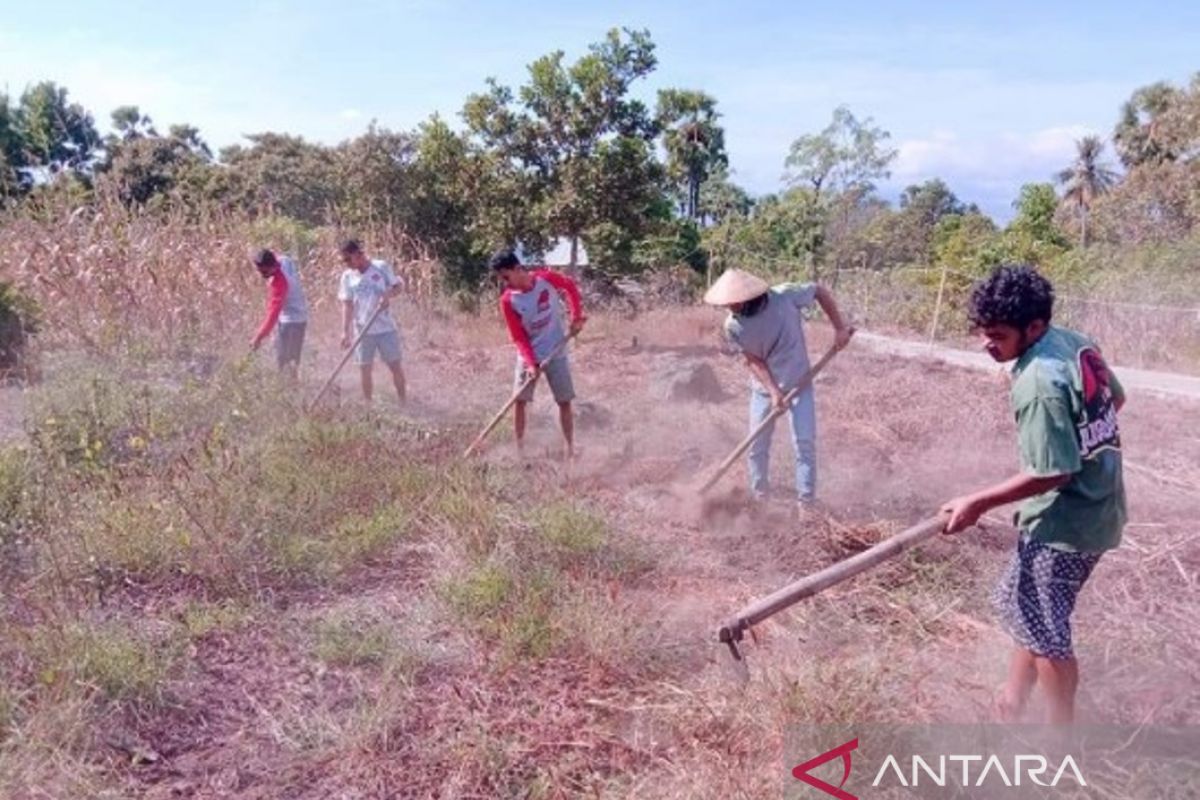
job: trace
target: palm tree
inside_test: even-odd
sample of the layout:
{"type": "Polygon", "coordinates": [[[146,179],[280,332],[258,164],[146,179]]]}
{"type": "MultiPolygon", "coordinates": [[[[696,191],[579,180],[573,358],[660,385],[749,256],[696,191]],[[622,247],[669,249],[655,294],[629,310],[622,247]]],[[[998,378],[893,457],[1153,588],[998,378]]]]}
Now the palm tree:
{"type": "Polygon", "coordinates": [[[1087,231],[1088,215],[1092,204],[1096,198],[1105,193],[1117,183],[1118,175],[1108,164],[1101,161],[1104,148],[1104,144],[1100,138],[1092,134],[1076,141],[1077,155],[1073,164],[1056,175],[1057,181],[1064,186],[1063,203],[1074,207],[1079,215],[1081,228],[1081,247],[1087,247],[1087,231]]]}
{"type": "Polygon", "coordinates": [[[658,121],[663,131],[663,141],[668,157],[668,172],[683,190],[683,212],[690,219],[697,220],[700,210],[700,188],[713,171],[727,165],[723,128],[716,122],[720,115],[715,108],[716,100],[702,92],[671,89],[659,92],[658,121]]]}

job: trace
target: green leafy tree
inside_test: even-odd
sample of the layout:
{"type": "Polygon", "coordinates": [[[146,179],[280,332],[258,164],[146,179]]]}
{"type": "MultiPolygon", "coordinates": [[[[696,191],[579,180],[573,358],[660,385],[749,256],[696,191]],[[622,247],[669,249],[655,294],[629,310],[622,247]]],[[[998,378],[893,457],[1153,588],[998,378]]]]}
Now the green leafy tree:
{"type": "Polygon", "coordinates": [[[411,134],[378,128],[373,121],[364,134],[339,145],[334,152],[334,165],[339,191],[338,218],[348,225],[358,226],[384,223],[405,226],[411,213],[413,172],[418,150],[417,137],[411,134]]]}
{"type": "Polygon", "coordinates": [[[147,115],[142,114],[138,106],[127,105],[118,107],[111,114],[111,120],[115,133],[113,138],[122,141],[126,141],[149,136],[158,136],[158,132],[154,129],[152,119],[147,115]]]}
{"type": "Polygon", "coordinates": [[[27,165],[25,152],[15,118],[15,114],[7,95],[0,91],[0,207],[25,193],[30,185],[24,170],[27,165]]]}
{"type": "Polygon", "coordinates": [[[30,167],[41,168],[52,174],[67,170],[86,176],[98,154],[101,143],[92,115],[77,103],[70,102],[67,90],[51,82],[43,82],[26,89],[21,97],[15,113],[15,126],[30,167]]]}
{"type": "Polygon", "coordinates": [[[445,121],[435,115],[419,127],[415,139],[416,157],[412,166],[407,228],[445,264],[447,279],[452,289],[476,291],[483,276],[488,247],[486,242],[471,234],[476,220],[472,191],[476,183],[476,166],[473,162],[470,146],[466,138],[454,132],[445,121]]]}
{"type": "Polygon", "coordinates": [[[899,198],[899,208],[923,225],[932,227],[944,217],[953,214],[978,213],[979,209],[973,204],[967,207],[941,179],[929,179],[921,184],[910,185],[904,189],[899,198]]]}
{"type": "Polygon", "coordinates": [[[248,147],[235,145],[222,150],[220,161],[229,168],[223,174],[224,185],[219,190],[240,205],[261,213],[280,214],[302,222],[317,224],[327,221],[339,203],[341,190],[338,184],[334,155],[330,148],[308,142],[300,137],[276,133],[260,133],[246,137],[252,144],[248,147]]]}
{"type": "Polygon", "coordinates": [[[728,168],[723,165],[715,169],[701,186],[699,209],[701,224],[720,224],[733,217],[748,217],[755,203],[746,190],[731,181],[728,168]]]}
{"type": "Polygon", "coordinates": [[[122,202],[129,206],[163,205],[171,199],[198,206],[211,199],[210,183],[215,177],[211,153],[194,128],[175,126],[167,137],[140,134],[109,144],[109,154],[97,180],[103,190],[111,189],[122,202]]]}
{"type": "Polygon", "coordinates": [[[1117,182],[1119,176],[1102,159],[1104,145],[1098,136],[1089,136],[1077,141],[1077,155],[1071,166],[1059,172],[1055,178],[1064,188],[1063,201],[1077,212],[1080,228],[1080,246],[1087,247],[1088,215],[1094,201],[1100,196],[1108,192],[1117,182]]]}
{"type": "Polygon", "coordinates": [[[896,151],[885,145],[891,134],[874,124],[873,118],[858,120],[847,107],[841,106],[834,110],[832,121],[820,133],[801,136],[792,143],[785,165],[789,171],[788,179],[790,186],[803,186],[819,197],[824,193],[837,193],[856,188],[869,191],[875,189],[875,181],[890,177],[889,166],[896,156],[896,151]]]}
{"type": "MultiPolygon", "coordinates": [[[[568,65],[561,50],[542,57],[529,66],[529,80],[516,92],[489,80],[488,91],[469,97],[462,113],[472,140],[529,178],[538,201],[537,215],[550,233],[570,237],[572,266],[577,263],[578,241],[588,232],[608,223],[622,230],[624,236],[635,236],[645,196],[661,191],[662,173],[650,146],[659,131],[645,104],[629,95],[632,86],[655,69],[654,45],[646,31],[613,30],[576,62],[568,65]],[[622,179],[637,185],[616,185],[607,170],[615,168],[622,179]],[[633,201],[633,206],[621,205],[609,194],[616,188],[618,197],[633,201]]],[[[626,252],[624,246],[611,252],[626,252]]]]}
{"type": "Polygon", "coordinates": [[[802,195],[811,205],[802,216],[811,228],[802,237],[812,245],[808,252],[815,278],[819,278],[825,224],[830,210],[828,198],[846,193],[865,197],[875,189],[875,182],[890,175],[889,166],[896,156],[896,151],[886,146],[891,134],[876,125],[870,117],[859,121],[846,106],[836,108],[830,124],[819,133],[801,136],[792,143],[785,164],[788,171],[787,180],[790,186],[806,190],[802,195]]]}
{"type": "Polygon", "coordinates": [[[932,240],[932,260],[934,266],[962,273],[977,274],[1001,261],[1002,257],[999,253],[998,229],[990,217],[979,213],[950,214],[940,220],[934,230],[932,240]]]}
{"type": "Polygon", "coordinates": [[[717,122],[716,99],[702,92],[686,90],[668,89],[659,91],[658,99],[657,120],[663,131],[663,141],[667,156],[667,174],[676,186],[682,199],[682,212],[689,220],[701,219],[701,188],[714,172],[728,166],[723,129],[717,122]]]}
{"type": "Polygon", "coordinates": [[[1018,198],[1013,204],[1016,214],[1008,229],[1021,232],[1036,240],[1065,247],[1066,242],[1055,222],[1056,211],[1061,203],[1053,185],[1049,183],[1031,183],[1021,186],[1018,198]]]}

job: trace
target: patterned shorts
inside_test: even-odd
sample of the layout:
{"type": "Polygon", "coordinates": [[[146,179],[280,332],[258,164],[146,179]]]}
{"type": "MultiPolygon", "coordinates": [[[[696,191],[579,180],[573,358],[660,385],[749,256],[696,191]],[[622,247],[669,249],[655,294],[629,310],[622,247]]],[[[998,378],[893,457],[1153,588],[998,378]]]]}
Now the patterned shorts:
{"type": "Polygon", "coordinates": [[[1031,539],[1024,533],[1018,543],[1018,550],[996,588],[993,600],[1002,625],[1018,644],[1038,656],[1056,660],[1071,659],[1073,655],[1070,619],[1079,592],[1100,559],[1101,553],[1072,552],[1056,549],[1031,539]]]}

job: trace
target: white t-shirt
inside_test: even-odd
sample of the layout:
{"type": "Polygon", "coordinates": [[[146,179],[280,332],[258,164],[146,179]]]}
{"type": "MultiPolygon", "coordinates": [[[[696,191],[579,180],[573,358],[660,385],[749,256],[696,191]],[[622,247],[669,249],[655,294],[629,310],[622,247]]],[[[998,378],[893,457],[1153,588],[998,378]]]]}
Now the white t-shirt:
{"type": "MultiPolygon", "coordinates": [[[[359,333],[373,314],[384,295],[393,287],[400,283],[388,263],[372,259],[370,266],[361,273],[354,269],[347,269],[342,273],[337,296],[340,301],[353,301],[355,332],[359,333]]],[[[373,335],[397,331],[397,326],[391,315],[390,306],[375,319],[366,335],[373,335]]]]}

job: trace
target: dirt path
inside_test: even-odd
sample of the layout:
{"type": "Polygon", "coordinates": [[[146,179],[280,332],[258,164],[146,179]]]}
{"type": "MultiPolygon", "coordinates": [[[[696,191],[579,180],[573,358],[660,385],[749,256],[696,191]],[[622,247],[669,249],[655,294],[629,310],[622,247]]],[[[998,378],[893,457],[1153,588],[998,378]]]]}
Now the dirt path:
{"type": "MultiPolygon", "coordinates": [[[[932,359],[956,366],[976,370],[995,372],[1005,369],[983,353],[962,350],[928,343],[902,339],[863,331],[856,334],[856,340],[881,353],[891,354],[913,359],[932,359]]],[[[1200,377],[1116,366],[1114,370],[1125,387],[1131,391],[1145,392],[1168,397],[1176,397],[1200,401],[1200,377]]]]}

